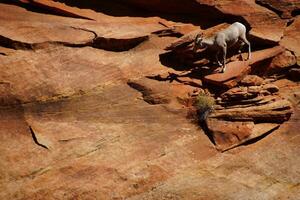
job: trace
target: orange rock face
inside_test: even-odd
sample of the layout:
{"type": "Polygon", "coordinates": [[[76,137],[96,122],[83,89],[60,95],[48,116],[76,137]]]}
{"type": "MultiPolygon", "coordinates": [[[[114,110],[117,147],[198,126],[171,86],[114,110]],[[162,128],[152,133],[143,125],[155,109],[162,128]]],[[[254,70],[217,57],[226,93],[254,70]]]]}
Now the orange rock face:
{"type": "Polygon", "coordinates": [[[266,59],[272,58],[280,53],[285,49],[279,46],[272,48],[255,52],[252,52],[252,56],[250,60],[244,61],[240,61],[230,62],[230,63],[226,65],[226,71],[223,73],[219,73],[208,75],[204,77],[204,81],[226,87],[230,88],[235,86],[245,75],[251,71],[251,69],[249,65],[253,65],[266,59]]]}
{"type": "Polygon", "coordinates": [[[286,48],[294,53],[297,58],[297,63],[299,67],[300,63],[300,50],[299,39],[300,21],[300,17],[298,16],[296,16],[294,21],[291,25],[286,28],[283,39],[281,40],[281,44],[286,48]]]}
{"type": "Polygon", "coordinates": [[[257,4],[254,0],[232,1],[190,0],[184,2],[180,0],[128,1],[79,1],[21,0],[12,2],[3,0],[0,5],[0,199],[34,200],[45,199],[122,199],[137,200],[184,199],[188,200],[215,199],[293,199],[299,198],[300,164],[299,109],[300,87],[297,77],[291,80],[285,79],[298,72],[299,63],[288,64],[280,79],[262,76],[270,67],[284,64],[286,48],[294,58],[299,58],[297,40],[299,35],[297,6],[284,8],[276,2],[268,1],[275,8],[283,9],[294,22],[286,26],[287,21],[268,8],[257,4]],[[253,59],[248,62],[238,61],[235,49],[229,50],[227,74],[212,74],[216,68],[212,59],[215,53],[200,49],[195,55],[191,51],[195,35],[200,31],[208,36],[225,27],[234,21],[240,21],[246,24],[253,51],[253,59]],[[216,100],[205,123],[199,120],[194,105],[199,93],[205,93],[216,100]],[[262,77],[255,80],[261,84],[249,84],[241,88],[240,79],[249,73],[262,77]],[[218,83],[208,84],[205,79],[210,76],[221,76],[218,83]],[[223,84],[233,83],[230,90],[224,89],[223,84]]]}
{"type": "Polygon", "coordinates": [[[133,5],[134,5],[156,11],[161,11],[175,13],[185,13],[183,14],[191,13],[197,15],[200,17],[221,17],[219,18],[231,17],[236,20],[242,19],[246,21],[252,29],[251,29],[250,33],[253,37],[262,39],[268,42],[279,42],[281,37],[283,36],[283,31],[285,26],[285,22],[275,13],[270,10],[259,5],[255,3],[255,0],[240,0],[226,1],[220,0],[216,1],[208,0],[191,0],[183,2],[182,1],[170,2],[168,0],[162,1],[143,1],[131,0],[129,1],[125,1],[133,5]],[[211,15],[208,13],[213,13],[211,15]]]}
{"type": "Polygon", "coordinates": [[[241,84],[244,85],[249,86],[253,86],[257,85],[258,86],[262,84],[263,83],[263,79],[258,76],[254,75],[248,75],[243,79],[241,80],[241,84]]]}
{"type": "Polygon", "coordinates": [[[300,7],[300,2],[296,0],[287,0],[283,1],[271,0],[257,0],[256,2],[263,6],[264,6],[272,10],[277,13],[283,18],[292,18],[295,14],[296,16],[297,10],[299,13],[300,7]]]}
{"type": "Polygon", "coordinates": [[[296,57],[294,54],[287,50],[286,51],[280,54],[275,57],[274,58],[268,69],[268,72],[266,72],[270,74],[273,73],[277,73],[286,70],[295,65],[296,65],[297,62],[296,57]]]}

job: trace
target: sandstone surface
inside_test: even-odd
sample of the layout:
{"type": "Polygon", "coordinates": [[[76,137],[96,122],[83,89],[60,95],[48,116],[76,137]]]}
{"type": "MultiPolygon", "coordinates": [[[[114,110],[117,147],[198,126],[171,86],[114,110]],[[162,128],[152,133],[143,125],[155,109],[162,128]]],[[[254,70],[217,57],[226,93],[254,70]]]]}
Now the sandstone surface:
{"type": "Polygon", "coordinates": [[[256,0],[257,3],[270,9],[277,13],[282,17],[280,18],[292,18],[295,14],[296,16],[296,12],[299,12],[300,8],[300,2],[296,0],[287,0],[283,1],[271,0],[256,0]]]}
{"type": "Polygon", "coordinates": [[[270,65],[268,69],[267,68],[267,73],[269,74],[278,73],[287,72],[285,71],[297,64],[296,56],[291,53],[291,52],[287,50],[282,53],[276,56],[275,56],[270,65]]]}
{"type": "MultiPolygon", "coordinates": [[[[288,67],[280,80],[270,79],[257,72],[257,68],[264,74],[272,62],[283,64],[275,60],[285,49],[277,46],[277,42],[298,58],[297,40],[299,33],[298,25],[299,17],[294,15],[297,8],[286,7],[284,11],[294,22],[290,24],[268,8],[257,4],[254,0],[232,1],[189,0],[184,2],[180,0],[128,1],[79,1],[22,0],[0,2],[0,10],[0,199],[32,200],[45,199],[109,199],[149,200],[172,199],[176,200],[223,199],[296,199],[300,196],[299,120],[300,116],[300,86],[296,79],[288,80],[289,72],[296,75],[299,63],[288,67]],[[203,78],[216,69],[208,57],[215,55],[199,50],[195,56],[190,52],[194,35],[200,31],[208,35],[237,20],[247,24],[254,53],[254,61],[246,64],[251,66],[251,75],[257,75],[264,79],[263,84],[241,87],[239,79],[234,80],[236,85],[230,90],[217,84],[207,85],[203,78]],[[200,126],[194,114],[194,101],[199,93],[205,93],[216,99],[215,109],[208,115],[207,127],[200,126]],[[170,54],[183,61],[172,63],[170,54]]],[[[233,56],[237,54],[233,52],[228,65],[240,66],[240,62],[233,56]]],[[[274,7],[280,5],[273,1],[267,1],[274,7]]]]}
{"type": "Polygon", "coordinates": [[[285,30],[283,39],[281,40],[281,44],[286,48],[294,53],[297,58],[297,63],[299,67],[300,65],[300,55],[299,34],[298,35],[300,28],[300,16],[296,16],[294,20],[290,26],[288,26],[285,30]]]}
{"type": "Polygon", "coordinates": [[[166,0],[162,1],[161,0],[151,1],[130,0],[128,1],[123,1],[129,4],[155,11],[161,11],[171,13],[179,13],[199,15],[199,17],[208,17],[217,18],[224,17],[222,18],[230,17],[235,20],[242,19],[252,28],[250,33],[253,37],[261,39],[260,41],[271,42],[279,42],[283,34],[283,30],[285,26],[285,22],[278,15],[272,11],[257,4],[256,4],[255,0],[236,0],[230,1],[220,0],[216,1],[206,0],[191,0],[183,2],[178,0],[175,2],[166,0]]]}
{"type": "Polygon", "coordinates": [[[261,77],[254,75],[249,75],[245,76],[241,81],[241,84],[244,85],[249,86],[253,86],[257,85],[258,86],[262,84],[263,83],[263,79],[261,77]]]}
{"type": "Polygon", "coordinates": [[[262,61],[273,57],[283,52],[283,48],[279,46],[273,48],[257,51],[252,53],[251,59],[246,61],[237,61],[231,62],[226,65],[226,71],[223,73],[217,73],[208,75],[204,77],[204,81],[226,87],[230,88],[236,86],[238,82],[242,80],[251,70],[250,64],[251,65],[253,65],[258,63],[262,61]]]}

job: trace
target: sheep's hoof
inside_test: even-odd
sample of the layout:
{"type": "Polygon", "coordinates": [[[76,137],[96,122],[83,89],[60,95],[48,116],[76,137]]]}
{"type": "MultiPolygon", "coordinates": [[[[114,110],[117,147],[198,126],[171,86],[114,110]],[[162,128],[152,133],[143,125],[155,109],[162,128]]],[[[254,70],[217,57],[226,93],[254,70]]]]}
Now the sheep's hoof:
{"type": "Polygon", "coordinates": [[[221,72],[224,73],[226,69],[225,67],[223,68],[222,68],[221,72]]]}

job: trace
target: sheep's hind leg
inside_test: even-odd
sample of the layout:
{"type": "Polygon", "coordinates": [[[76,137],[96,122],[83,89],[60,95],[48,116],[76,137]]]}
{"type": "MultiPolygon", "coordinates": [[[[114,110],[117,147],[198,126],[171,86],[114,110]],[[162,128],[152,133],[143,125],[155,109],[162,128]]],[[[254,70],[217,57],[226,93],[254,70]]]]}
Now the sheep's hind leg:
{"type": "Polygon", "coordinates": [[[245,43],[247,44],[248,48],[248,56],[247,60],[249,60],[251,57],[251,46],[249,41],[247,40],[245,35],[241,37],[241,40],[245,43]]]}
{"type": "Polygon", "coordinates": [[[222,72],[224,73],[226,69],[226,58],[227,48],[226,44],[223,48],[223,63],[222,72]]]}

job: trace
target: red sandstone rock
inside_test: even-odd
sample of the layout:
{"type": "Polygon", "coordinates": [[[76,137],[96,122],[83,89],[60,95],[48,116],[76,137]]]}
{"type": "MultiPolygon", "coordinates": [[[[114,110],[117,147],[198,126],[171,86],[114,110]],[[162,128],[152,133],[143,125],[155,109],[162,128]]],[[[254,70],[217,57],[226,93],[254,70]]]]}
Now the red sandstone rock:
{"type": "Polygon", "coordinates": [[[207,121],[208,128],[210,131],[216,144],[216,148],[221,151],[225,151],[238,146],[250,140],[254,139],[278,128],[280,126],[277,124],[271,124],[267,123],[255,124],[252,122],[236,122],[218,120],[209,118],[207,121]]]}
{"type": "Polygon", "coordinates": [[[275,123],[279,122],[283,122],[289,119],[292,113],[292,107],[289,101],[280,99],[276,99],[264,105],[246,107],[222,109],[223,110],[218,110],[210,115],[210,117],[214,118],[230,120],[249,121],[275,122],[275,123]]]}
{"type": "Polygon", "coordinates": [[[299,67],[300,65],[300,37],[299,33],[300,29],[300,16],[297,16],[292,24],[285,29],[284,36],[280,43],[283,46],[294,53],[297,58],[297,63],[299,67]]]}
{"type": "MultiPolygon", "coordinates": [[[[90,9],[81,9],[74,7],[66,5],[71,2],[66,2],[66,4],[59,2],[51,0],[32,0],[30,1],[21,1],[21,2],[29,4],[32,6],[45,9],[53,12],[60,15],[71,17],[87,19],[96,21],[104,23],[115,23],[115,18],[111,16],[101,13],[93,11],[94,6],[104,6],[106,3],[101,4],[101,2],[92,2],[92,5],[90,9]]],[[[133,26],[140,24],[148,24],[148,27],[144,27],[141,31],[145,31],[152,30],[152,33],[159,32],[168,31],[173,34],[184,34],[190,31],[195,30],[195,26],[188,24],[179,24],[172,22],[166,20],[161,18],[136,18],[135,19],[123,18],[119,18],[118,21],[120,23],[124,22],[126,24],[130,24],[133,26]]],[[[119,31],[122,32],[127,32],[125,31],[119,31]]],[[[126,7],[121,9],[126,9],[126,7]]]]}
{"type": "Polygon", "coordinates": [[[207,125],[212,135],[218,149],[224,149],[240,142],[241,141],[250,136],[252,131],[254,127],[254,123],[252,122],[239,122],[223,121],[211,118],[210,117],[207,121],[207,125]]]}
{"type": "Polygon", "coordinates": [[[249,61],[249,64],[252,65],[256,63],[273,57],[283,52],[284,51],[284,47],[280,46],[275,46],[275,47],[258,51],[254,52],[253,51],[252,57],[249,61]]]}
{"type": "Polygon", "coordinates": [[[272,84],[264,84],[266,85],[259,86],[239,87],[232,88],[221,94],[220,97],[221,97],[223,101],[228,101],[229,104],[230,102],[231,101],[239,101],[248,99],[252,99],[262,95],[264,96],[269,95],[275,93],[279,91],[279,89],[276,85],[272,84]]]}
{"type": "Polygon", "coordinates": [[[229,88],[233,87],[248,73],[249,73],[250,69],[249,65],[252,65],[263,60],[271,58],[284,51],[285,50],[281,46],[277,46],[272,48],[254,52],[252,52],[252,56],[250,60],[246,61],[237,61],[231,62],[226,64],[226,71],[223,73],[218,73],[205,76],[203,80],[209,83],[210,83],[221,86],[222,87],[229,87],[229,88]]]}
{"type": "Polygon", "coordinates": [[[249,93],[249,89],[246,87],[238,87],[230,89],[222,94],[221,95],[222,100],[229,101],[239,100],[255,98],[256,97],[259,95],[259,88],[255,91],[250,91],[249,93]]]}
{"type": "Polygon", "coordinates": [[[240,87],[230,89],[221,95],[221,101],[216,102],[220,105],[220,107],[216,106],[215,111],[209,115],[207,122],[208,129],[216,144],[216,146],[219,150],[224,151],[234,148],[248,141],[269,133],[279,127],[279,124],[265,124],[265,122],[281,123],[289,119],[292,112],[291,106],[289,102],[274,96],[270,96],[262,97],[262,95],[268,95],[279,91],[278,86],[271,84],[267,84],[260,86],[240,87]],[[265,90],[267,94],[264,93],[265,90]]]}
{"type": "Polygon", "coordinates": [[[278,55],[273,58],[271,63],[269,67],[268,66],[267,71],[266,73],[269,74],[279,72],[281,72],[296,64],[297,62],[296,57],[289,51],[287,50],[282,53],[278,55]]]}
{"type": "Polygon", "coordinates": [[[177,13],[192,14],[199,15],[199,18],[207,17],[218,18],[223,18],[228,15],[232,16],[242,17],[250,26],[252,28],[250,32],[251,36],[261,39],[260,41],[273,42],[279,42],[283,34],[285,23],[276,13],[255,3],[255,0],[235,0],[231,1],[219,0],[215,1],[209,0],[192,0],[184,2],[177,0],[175,3],[173,0],[171,4],[168,0],[145,1],[135,0],[130,0],[128,1],[122,1],[129,4],[141,7],[149,10],[172,13],[177,13]]]}
{"type": "Polygon", "coordinates": [[[57,14],[61,14],[65,16],[79,18],[88,19],[92,20],[93,19],[95,19],[91,16],[92,14],[86,10],[85,11],[81,9],[76,8],[67,6],[59,2],[57,2],[50,0],[19,0],[20,2],[30,4],[33,6],[35,6],[50,10],[57,14]]]}
{"type": "Polygon", "coordinates": [[[250,71],[249,63],[245,61],[235,61],[227,64],[226,65],[226,71],[223,73],[217,73],[205,76],[203,80],[206,82],[210,83],[215,84],[222,87],[234,87],[237,83],[239,81],[250,71]]]}
{"type": "MultiPolygon", "coordinates": [[[[267,41],[271,41],[278,42],[283,34],[283,29],[286,23],[280,19],[276,14],[271,11],[256,4],[254,0],[248,1],[250,0],[236,1],[221,1],[213,2],[209,0],[196,1],[192,1],[186,2],[183,6],[181,1],[175,2],[171,4],[166,1],[154,1],[150,3],[148,2],[132,0],[124,2],[135,5],[148,9],[152,9],[158,11],[165,11],[173,13],[193,13],[204,16],[210,16],[214,18],[221,14],[217,12],[220,12],[225,15],[230,15],[243,17],[250,25],[252,29],[250,33],[253,36],[267,41]],[[215,16],[210,14],[215,12],[215,16]],[[254,13],[250,15],[249,13],[254,13]]],[[[73,8],[68,7],[63,4],[56,2],[41,0],[30,1],[34,5],[42,6],[60,13],[64,13],[71,16],[78,16],[82,17],[95,19],[94,14],[73,8]],[[80,15],[76,14],[80,12],[80,15]]]]}
{"type": "MultiPolygon", "coordinates": [[[[162,65],[159,60],[159,56],[167,45],[174,42],[174,37],[149,35],[166,27],[158,24],[162,19],[158,17],[117,17],[94,12],[90,16],[95,17],[96,21],[55,16],[48,14],[36,13],[8,4],[0,4],[0,19],[3,25],[0,29],[0,35],[7,36],[0,44],[10,48],[0,47],[0,108],[0,199],[123,199],[136,200],[179,199],[195,200],[200,198],[207,199],[234,199],[245,197],[256,199],[297,199],[299,195],[298,183],[300,179],[298,171],[300,161],[299,154],[299,110],[297,110],[299,83],[283,81],[277,83],[280,95],[289,98],[295,107],[293,117],[272,134],[255,143],[222,154],[217,151],[201,129],[185,118],[186,110],[170,104],[150,104],[144,101],[141,93],[127,85],[127,80],[133,80],[151,91],[150,98],[165,97],[172,99],[186,95],[191,90],[190,81],[199,77],[191,75],[178,81],[160,80],[145,81],[145,77],[180,72],[162,65]],[[86,41],[90,42],[90,31],[68,29],[75,24],[77,27],[95,31],[107,46],[119,47],[125,41],[145,36],[149,39],[130,49],[122,48],[122,52],[115,52],[84,45],[86,41]],[[39,48],[19,48],[10,43],[32,47],[32,42],[39,42],[39,48]],[[69,46],[52,41],[71,42],[69,46]]],[[[251,99],[251,104],[230,106],[231,110],[237,109],[235,115],[243,111],[259,114],[262,120],[269,119],[267,113],[273,113],[273,118],[287,111],[285,106],[269,105],[275,102],[284,104],[271,95],[262,99],[251,99]],[[275,110],[260,108],[267,105],[275,110]]],[[[200,7],[204,15],[211,13],[221,16],[214,7],[184,6],[180,0],[175,2],[160,1],[173,8],[183,9],[187,14],[193,9],[197,14],[200,7]]],[[[264,123],[255,125],[249,137],[239,142],[260,136],[270,125],[264,123]]],[[[156,0],[144,2],[158,9],[165,9],[157,6],[156,0]]],[[[252,18],[262,19],[263,13],[252,12],[252,18]]],[[[87,12],[77,9],[74,14],[80,14],[87,12]]],[[[168,28],[178,23],[168,21],[168,28]]],[[[241,143],[236,143],[227,148],[232,148],[241,143]]],[[[277,20],[271,15],[269,21],[277,20]]]]}
{"type": "Polygon", "coordinates": [[[265,7],[269,8],[280,15],[283,18],[292,18],[293,12],[300,9],[300,2],[297,0],[287,0],[283,1],[273,0],[256,0],[256,2],[265,7]]]}
{"type": "Polygon", "coordinates": [[[127,50],[134,47],[147,39],[150,34],[155,31],[165,29],[165,27],[160,24],[159,25],[160,19],[155,19],[143,20],[144,24],[141,24],[142,19],[116,18],[102,14],[95,14],[102,19],[98,22],[88,20],[68,18],[49,15],[44,15],[41,21],[40,15],[32,12],[27,12],[23,9],[2,4],[0,8],[4,11],[0,13],[0,21],[2,25],[0,29],[0,34],[1,38],[0,42],[6,46],[16,48],[41,48],[46,45],[51,44],[60,44],[68,46],[91,46],[103,49],[117,51],[127,50]],[[10,29],[14,26],[14,30],[10,29]]]}
{"type": "Polygon", "coordinates": [[[134,80],[129,80],[128,85],[137,90],[141,92],[143,100],[149,103],[150,104],[167,104],[171,103],[174,108],[175,104],[179,104],[178,100],[183,100],[188,98],[188,94],[193,92],[194,89],[195,91],[195,87],[189,85],[179,84],[175,81],[171,83],[159,81],[147,78],[140,78],[142,79],[134,80]]]}
{"type": "Polygon", "coordinates": [[[236,1],[238,0],[230,1],[225,1],[197,0],[197,2],[206,4],[214,6],[222,12],[226,14],[230,14],[243,17],[249,24],[252,28],[250,32],[251,36],[259,38],[268,41],[279,42],[283,34],[283,30],[285,26],[285,22],[280,19],[275,13],[256,4],[254,0],[248,0],[236,1]]]}
{"type": "Polygon", "coordinates": [[[269,91],[271,93],[275,93],[279,91],[279,89],[276,85],[272,84],[265,84],[267,85],[263,85],[262,88],[263,89],[269,91]]]}
{"type": "Polygon", "coordinates": [[[263,83],[263,79],[261,77],[254,75],[248,75],[246,76],[242,79],[240,83],[243,85],[250,86],[258,86],[262,84],[263,83]]]}

